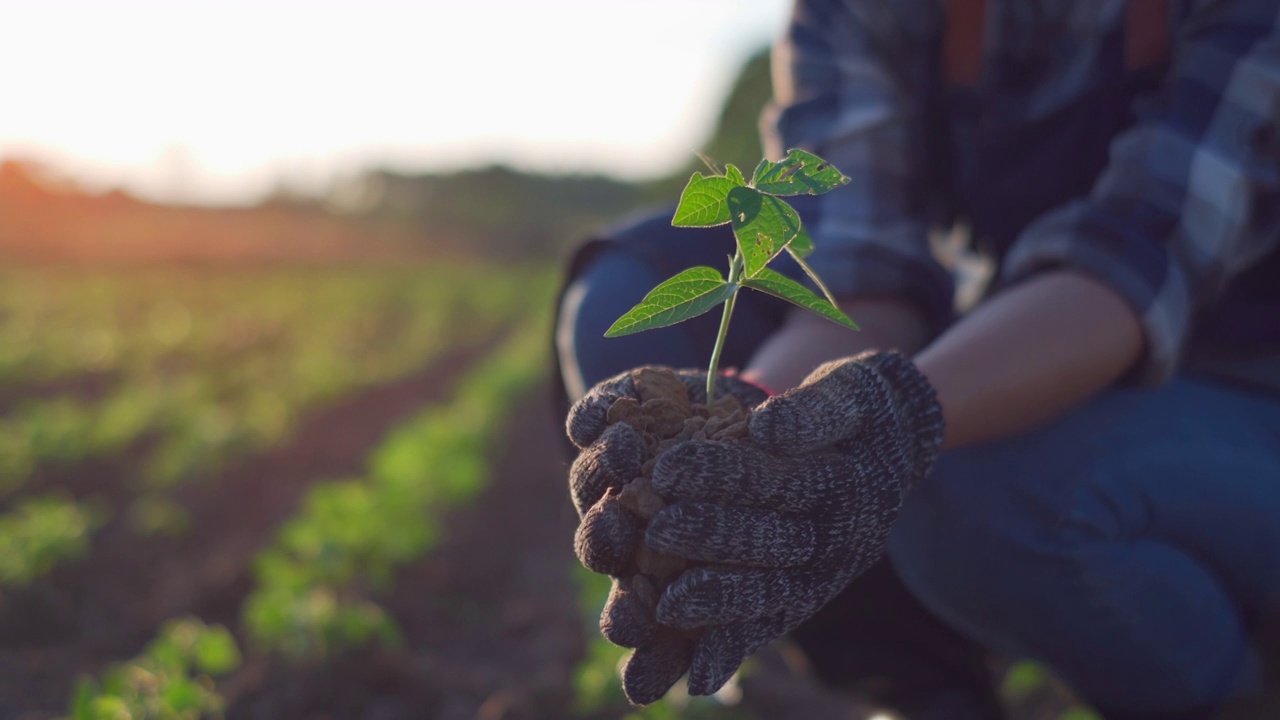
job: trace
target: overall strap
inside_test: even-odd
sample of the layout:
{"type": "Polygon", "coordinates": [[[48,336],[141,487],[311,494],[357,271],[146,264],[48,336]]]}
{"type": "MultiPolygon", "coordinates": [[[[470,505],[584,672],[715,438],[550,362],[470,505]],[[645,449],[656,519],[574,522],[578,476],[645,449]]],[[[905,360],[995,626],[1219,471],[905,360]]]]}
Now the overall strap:
{"type": "Polygon", "coordinates": [[[1170,58],[1170,36],[1168,0],[1128,0],[1126,15],[1125,44],[1125,66],[1127,71],[1134,72],[1163,64],[1170,58]]]}
{"type": "Polygon", "coordinates": [[[946,0],[947,14],[943,51],[944,77],[951,86],[974,87],[981,72],[987,11],[987,0],[946,0]]]}
{"type": "MultiPolygon", "coordinates": [[[[988,0],[946,0],[947,18],[943,49],[944,77],[951,86],[973,87],[980,76],[988,13],[988,0]]],[[[1168,0],[1127,0],[1124,57],[1126,72],[1136,72],[1167,62],[1170,54],[1170,37],[1168,0]]]]}

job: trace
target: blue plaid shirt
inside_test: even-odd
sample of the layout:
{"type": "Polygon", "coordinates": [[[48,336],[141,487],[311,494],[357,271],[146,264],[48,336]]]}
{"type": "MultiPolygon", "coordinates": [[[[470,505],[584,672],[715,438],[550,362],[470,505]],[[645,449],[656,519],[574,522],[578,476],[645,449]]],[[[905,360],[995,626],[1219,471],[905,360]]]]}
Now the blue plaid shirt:
{"type": "MultiPolygon", "coordinates": [[[[853,178],[852,184],[823,197],[812,264],[838,295],[894,295],[913,299],[937,328],[950,320],[954,291],[952,277],[931,255],[927,230],[956,210],[955,197],[994,191],[977,169],[1001,154],[1015,165],[1020,153],[1034,157],[1040,144],[1000,143],[1075,106],[1090,120],[1058,138],[1065,151],[1013,185],[1035,185],[1040,174],[1053,188],[1043,209],[1009,195],[1008,212],[1035,212],[1007,243],[999,246],[1002,282],[1014,282],[1050,268],[1068,268],[1091,275],[1117,291],[1141,317],[1148,349],[1137,376],[1146,383],[1159,383],[1177,371],[1189,342],[1238,277],[1276,259],[1280,236],[1280,4],[1272,0],[1170,3],[1171,62],[1143,92],[1124,97],[1124,120],[1097,142],[1097,162],[1083,187],[1053,180],[1073,173],[1072,144],[1083,126],[1115,123],[1113,108],[1089,106],[1124,72],[1116,48],[1126,18],[1124,0],[1006,0],[989,2],[982,72],[974,88],[960,92],[943,84],[939,56],[946,11],[937,0],[798,0],[789,30],[775,49],[775,100],[764,117],[767,152],[775,157],[788,147],[810,147],[853,178]]],[[[1280,273],[1268,281],[1280,299],[1280,273]]]]}

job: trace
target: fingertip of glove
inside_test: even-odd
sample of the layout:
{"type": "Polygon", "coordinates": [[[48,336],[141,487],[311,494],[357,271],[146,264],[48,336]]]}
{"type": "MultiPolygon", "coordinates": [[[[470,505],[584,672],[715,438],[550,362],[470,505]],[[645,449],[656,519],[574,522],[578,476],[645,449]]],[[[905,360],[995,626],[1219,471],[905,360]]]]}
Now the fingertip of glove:
{"type": "Polygon", "coordinates": [[[642,576],[622,579],[615,579],[611,593],[600,618],[599,628],[603,636],[612,643],[621,647],[634,648],[641,647],[654,643],[658,629],[652,617],[652,610],[644,602],[632,586],[637,582],[645,582],[642,576]]]}
{"type": "Polygon", "coordinates": [[[691,663],[688,683],[690,693],[696,695],[707,695],[715,693],[731,678],[748,656],[762,646],[782,635],[786,629],[785,615],[777,615],[760,620],[723,625],[710,628],[699,637],[691,663]]]}
{"type": "Polygon", "coordinates": [[[659,623],[676,628],[685,629],[696,629],[706,625],[711,621],[712,610],[700,602],[703,586],[716,580],[710,570],[704,567],[695,567],[685,571],[666,588],[658,602],[656,610],[656,616],[659,623]]]}
{"type": "Polygon", "coordinates": [[[580,517],[585,515],[592,506],[596,504],[610,487],[619,487],[637,475],[646,453],[643,441],[635,429],[628,424],[616,424],[606,429],[597,441],[580,453],[570,469],[570,490],[580,517]]]}
{"type": "Polygon", "coordinates": [[[608,426],[608,411],[613,402],[622,396],[634,396],[634,383],[631,371],[626,371],[596,385],[588,393],[573,404],[566,418],[565,427],[568,438],[580,449],[584,449],[595,442],[608,426]]]}
{"type": "Polygon", "coordinates": [[[578,401],[572,408],[566,418],[565,429],[567,435],[571,442],[580,449],[584,449],[597,440],[607,425],[607,417],[608,405],[602,402],[602,398],[589,396],[578,401]]]}
{"type": "Polygon", "coordinates": [[[594,572],[616,576],[627,574],[633,563],[634,549],[642,531],[642,520],[619,503],[616,492],[610,491],[586,513],[575,534],[574,550],[582,564],[594,572]]]}
{"type": "Polygon", "coordinates": [[[794,443],[797,425],[807,425],[809,420],[804,409],[809,404],[807,397],[813,394],[811,387],[800,386],[770,397],[752,412],[749,420],[748,429],[752,442],[762,449],[772,451],[786,448],[794,443]]]}
{"type": "Polygon", "coordinates": [[[713,651],[704,650],[700,643],[691,662],[688,679],[688,690],[691,695],[706,696],[714,694],[725,685],[741,665],[742,657],[731,658],[713,651]]]}
{"type": "Polygon", "coordinates": [[[677,631],[662,628],[653,643],[634,651],[625,663],[622,674],[623,691],[629,701],[636,706],[646,705],[661,699],[666,693],[687,671],[693,654],[694,642],[677,631]]]}

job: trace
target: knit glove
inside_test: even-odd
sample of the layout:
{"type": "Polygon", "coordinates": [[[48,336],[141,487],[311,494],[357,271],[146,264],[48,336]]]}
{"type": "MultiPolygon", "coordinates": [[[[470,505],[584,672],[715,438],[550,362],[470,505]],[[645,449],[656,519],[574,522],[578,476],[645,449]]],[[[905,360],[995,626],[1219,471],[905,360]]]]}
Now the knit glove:
{"type": "MultiPolygon", "coordinates": [[[[648,589],[642,575],[617,581],[600,623],[607,638],[637,649],[624,672],[624,687],[634,702],[657,700],[687,670],[692,694],[710,694],[722,686],[750,653],[801,624],[883,554],[885,541],[906,494],[931,468],[943,439],[943,419],[931,385],[909,360],[895,353],[869,353],[821,366],[797,388],[762,402],[750,415],[750,446],[689,440],[661,454],[653,471],[652,486],[669,504],[651,519],[643,539],[649,550],[694,562],[656,600],[656,619],[641,610],[648,589]]],[[[596,519],[615,532],[593,532],[597,547],[579,549],[579,557],[610,556],[619,551],[609,541],[637,537],[635,520],[620,512],[596,519]]],[[[633,456],[624,432],[610,425],[588,449],[597,457],[593,465],[618,467],[633,456]]]]}
{"type": "MultiPolygon", "coordinates": [[[[692,655],[692,637],[675,628],[660,628],[653,618],[658,595],[654,577],[639,573],[634,560],[637,547],[642,544],[643,520],[620,505],[615,492],[639,475],[650,453],[640,433],[628,422],[608,422],[609,408],[622,397],[644,403],[644,388],[635,381],[646,368],[635,368],[596,385],[572,407],[566,422],[567,436],[581,450],[570,471],[570,493],[581,520],[575,540],[575,550],[582,563],[591,570],[613,576],[613,588],[601,620],[601,630],[607,639],[621,646],[635,648],[623,671],[623,689],[633,702],[643,705],[658,699],[687,671],[692,655]]],[[[745,409],[756,406],[769,395],[765,390],[728,374],[716,379],[716,397],[734,396],[745,409]]],[[[679,370],[674,373],[687,392],[689,403],[706,403],[706,372],[679,370]]],[[[680,571],[674,566],[666,574],[680,571]]]]}

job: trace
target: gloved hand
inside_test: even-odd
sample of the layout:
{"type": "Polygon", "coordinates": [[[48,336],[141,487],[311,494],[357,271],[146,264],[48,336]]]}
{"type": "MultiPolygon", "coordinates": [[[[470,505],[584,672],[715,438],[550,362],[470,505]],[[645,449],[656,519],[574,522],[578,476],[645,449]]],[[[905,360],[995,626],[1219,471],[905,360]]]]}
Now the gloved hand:
{"type": "MultiPolygon", "coordinates": [[[[909,360],[895,353],[870,353],[821,366],[799,387],[765,401],[752,411],[749,426],[753,446],[701,441],[682,442],[657,458],[651,485],[670,504],[653,517],[643,535],[648,549],[702,564],[682,572],[656,602],[657,627],[642,607],[648,588],[643,575],[617,580],[600,625],[607,638],[637,649],[624,672],[624,687],[633,701],[643,703],[658,699],[688,668],[690,692],[704,695],[719,689],[749,654],[808,618],[883,554],[885,540],[907,491],[929,471],[943,439],[943,420],[931,386],[909,360]]],[[[623,425],[603,427],[575,466],[575,502],[601,498],[610,483],[627,476],[635,458],[643,455],[623,425]]],[[[579,548],[579,556],[609,559],[639,536],[639,523],[620,511],[594,517],[604,530],[590,533],[595,547],[579,548]]],[[[576,409],[570,416],[570,430],[598,425],[576,409]]]]}
{"type": "MultiPolygon", "coordinates": [[[[570,471],[570,493],[581,520],[574,546],[579,558],[590,570],[614,576],[613,589],[600,625],[604,636],[620,646],[636,648],[624,671],[624,691],[633,702],[644,705],[660,698],[688,669],[694,643],[687,634],[672,628],[659,628],[653,620],[657,599],[656,577],[641,574],[635,559],[643,530],[643,518],[621,506],[616,491],[641,474],[643,466],[654,453],[653,436],[645,437],[629,422],[609,422],[609,408],[624,397],[641,403],[652,398],[644,385],[637,382],[646,368],[635,368],[598,384],[571,408],[566,424],[569,437],[581,451],[570,471]]],[[[767,391],[733,376],[723,375],[716,379],[716,398],[733,397],[745,408],[753,407],[768,397],[767,391]]],[[[679,370],[674,375],[684,387],[690,404],[706,403],[706,372],[679,370]]],[[[679,570],[680,563],[662,574],[668,575],[679,570]]]]}

